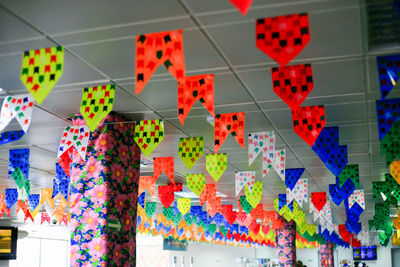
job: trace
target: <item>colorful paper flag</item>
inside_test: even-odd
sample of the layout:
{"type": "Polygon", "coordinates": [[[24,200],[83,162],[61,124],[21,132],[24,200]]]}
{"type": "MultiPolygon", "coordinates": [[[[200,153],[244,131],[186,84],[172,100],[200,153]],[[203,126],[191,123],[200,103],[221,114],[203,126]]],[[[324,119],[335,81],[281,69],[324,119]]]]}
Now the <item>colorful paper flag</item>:
{"type": "Polygon", "coordinates": [[[58,46],[56,47],[52,47],[33,50],[25,51],[23,53],[21,73],[20,77],[22,82],[34,98],[36,102],[40,105],[57,82],[63,73],[64,53],[64,47],[58,46]]]}
{"type": "Polygon", "coordinates": [[[184,138],[180,138],[179,144],[178,153],[180,157],[185,164],[188,169],[191,169],[201,156],[203,155],[204,139],[203,137],[188,137],[184,138]]]}
{"type": "Polygon", "coordinates": [[[182,79],[178,81],[178,116],[180,121],[182,125],[184,125],[184,121],[193,106],[195,102],[199,100],[203,105],[209,112],[210,114],[214,116],[214,74],[204,74],[206,75],[189,76],[182,79]]]}
{"type": "Polygon", "coordinates": [[[145,120],[135,124],[135,135],[134,139],[140,148],[143,153],[149,158],[150,155],[164,139],[164,125],[163,120],[145,120]]]}
{"type": "Polygon", "coordinates": [[[40,194],[30,194],[28,197],[28,202],[30,210],[36,210],[37,206],[38,208],[40,198],[40,194]]]}
{"type": "Polygon", "coordinates": [[[225,153],[223,154],[210,154],[206,155],[206,168],[208,172],[214,180],[217,183],[225,171],[227,167],[227,154],[225,153]]]}
{"type": "Polygon", "coordinates": [[[305,12],[300,14],[287,15],[269,18],[264,18],[256,20],[256,47],[283,66],[287,64],[301,52],[310,40],[310,34],[308,16],[305,12]]]}
{"type": "Polygon", "coordinates": [[[360,187],[359,176],[359,165],[357,164],[348,164],[343,170],[338,177],[339,185],[341,187],[343,186],[347,179],[350,179],[351,181],[354,185],[356,189],[359,189],[360,187]]]}
{"type": "Polygon", "coordinates": [[[275,151],[274,155],[275,155],[274,161],[275,160],[274,166],[275,170],[279,176],[282,180],[283,181],[285,181],[285,168],[286,156],[286,152],[285,147],[284,149],[276,151],[275,151]]]}
{"type": "Polygon", "coordinates": [[[191,199],[189,198],[179,198],[177,201],[177,206],[180,212],[184,215],[190,210],[191,206],[191,199]]]}
{"type": "Polygon", "coordinates": [[[154,196],[155,192],[156,182],[157,178],[155,178],[152,176],[140,176],[139,181],[139,195],[147,189],[151,196],[154,196]]]}
{"type": "Polygon", "coordinates": [[[48,222],[50,225],[50,217],[48,213],[46,212],[42,212],[41,215],[41,224],[45,223],[43,222],[48,222]]]}
{"type": "Polygon", "coordinates": [[[200,205],[204,205],[205,202],[215,198],[217,193],[215,184],[206,184],[205,187],[200,194],[199,199],[199,201],[200,205]]]}
{"type": "Polygon", "coordinates": [[[364,191],[362,190],[354,190],[352,194],[348,197],[349,206],[350,210],[354,204],[357,203],[358,203],[360,207],[364,210],[365,210],[365,204],[364,195],[364,191]]]}
{"type": "Polygon", "coordinates": [[[34,102],[33,98],[29,95],[19,95],[15,96],[7,96],[4,101],[2,106],[0,118],[0,132],[4,130],[14,117],[20,125],[24,132],[26,133],[28,129],[31,122],[32,113],[34,106],[34,102]]]}
{"type": "Polygon", "coordinates": [[[21,171],[25,179],[29,179],[29,160],[30,150],[29,148],[26,148],[22,149],[10,149],[9,152],[9,162],[8,175],[10,179],[12,175],[12,173],[16,171],[15,170],[19,168],[21,171]]]}
{"type": "Polygon", "coordinates": [[[389,55],[387,56],[379,56],[376,58],[379,78],[380,84],[381,98],[382,100],[386,98],[398,81],[399,78],[398,73],[400,70],[400,55],[389,55]]]}
{"type": "Polygon", "coordinates": [[[240,112],[238,113],[216,114],[215,117],[215,133],[214,140],[215,138],[214,147],[214,153],[217,153],[219,149],[222,145],[229,134],[231,134],[240,145],[244,148],[244,140],[245,118],[245,112],[240,112]]]}
{"type": "Polygon", "coordinates": [[[145,212],[149,219],[150,218],[154,215],[154,214],[156,210],[157,204],[157,202],[146,202],[145,205],[145,212]]]}
{"type": "Polygon", "coordinates": [[[249,164],[250,166],[262,151],[262,157],[263,177],[274,167],[275,161],[274,157],[275,149],[275,133],[272,131],[266,131],[264,132],[253,133],[249,134],[248,145],[248,152],[249,164]]]}
{"type": "Polygon", "coordinates": [[[318,106],[313,106],[301,107],[296,110],[292,110],[292,115],[294,130],[303,140],[312,147],[324,127],[326,122],[324,106],[320,105],[318,106]]]}
{"type": "Polygon", "coordinates": [[[174,192],[177,192],[182,191],[182,185],[180,184],[168,184],[170,185],[158,186],[158,196],[160,200],[161,203],[163,204],[165,208],[167,208],[171,205],[174,200],[174,192]]]}
{"type": "Polygon", "coordinates": [[[247,185],[245,187],[245,193],[246,199],[253,208],[253,209],[257,207],[262,198],[263,186],[263,182],[261,181],[255,181],[253,185],[251,191],[247,185]]]}
{"type": "Polygon", "coordinates": [[[203,174],[187,174],[186,177],[186,182],[189,189],[198,196],[200,196],[206,185],[205,179],[205,175],[203,174]]]}
{"type": "Polygon", "coordinates": [[[136,63],[135,72],[136,82],[135,86],[136,94],[139,94],[143,89],[156,69],[162,63],[168,71],[178,80],[185,78],[185,68],[183,46],[183,33],[181,29],[172,31],[139,35],[136,38],[136,63]]]}
{"type": "Polygon", "coordinates": [[[245,16],[247,13],[251,5],[253,0],[229,0],[232,4],[233,5],[238,9],[243,16],[245,16]]]}
{"type": "Polygon", "coordinates": [[[4,132],[0,134],[0,145],[6,144],[12,142],[19,140],[23,135],[24,137],[25,133],[23,130],[18,130],[20,131],[10,131],[4,132]]]}
{"type": "Polygon", "coordinates": [[[153,159],[153,169],[155,182],[161,174],[163,172],[165,173],[172,183],[174,183],[174,157],[159,157],[153,159]]]}
{"type": "Polygon", "coordinates": [[[210,199],[208,199],[206,206],[207,213],[212,217],[213,217],[219,212],[220,212],[222,204],[222,197],[214,197],[210,199]]]}
{"type": "Polygon", "coordinates": [[[308,180],[306,179],[299,179],[293,187],[292,189],[288,188],[286,188],[287,203],[288,204],[294,200],[302,207],[303,201],[308,203],[308,180]]]}
{"type": "Polygon", "coordinates": [[[235,186],[236,196],[237,196],[245,185],[251,190],[249,191],[251,191],[255,181],[255,171],[245,171],[241,172],[236,172],[235,175],[235,186]]]}
{"type": "Polygon", "coordinates": [[[19,195],[20,199],[27,199],[30,193],[30,181],[26,179],[19,167],[17,167],[17,169],[12,173],[12,177],[16,183],[19,190],[19,195]]]}
{"type": "Polygon", "coordinates": [[[81,104],[80,108],[80,112],[85,120],[91,132],[95,131],[99,125],[112,110],[114,101],[115,93],[115,85],[114,84],[110,85],[104,85],[100,86],[88,87],[83,89],[81,104]]]}
{"type": "Polygon", "coordinates": [[[381,100],[377,100],[376,103],[377,118],[379,135],[379,140],[383,141],[382,140],[383,138],[400,118],[400,98],[392,98],[394,99],[381,100]]]}
{"type": "Polygon", "coordinates": [[[12,189],[9,188],[5,189],[5,198],[4,198],[7,209],[11,209],[12,206],[17,202],[18,198],[18,193],[17,189],[12,189]]]}

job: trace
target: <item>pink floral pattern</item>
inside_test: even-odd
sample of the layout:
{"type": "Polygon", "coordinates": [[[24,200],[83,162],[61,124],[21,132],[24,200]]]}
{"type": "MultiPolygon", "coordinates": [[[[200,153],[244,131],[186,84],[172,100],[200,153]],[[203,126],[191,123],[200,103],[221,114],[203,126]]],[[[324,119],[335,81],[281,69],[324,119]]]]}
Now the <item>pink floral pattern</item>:
{"type": "Polygon", "coordinates": [[[287,222],[284,218],[284,223],[282,229],[277,229],[277,247],[279,259],[279,263],[281,267],[294,267],[296,263],[296,243],[295,245],[296,237],[296,225],[294,221],[287,222]]]}

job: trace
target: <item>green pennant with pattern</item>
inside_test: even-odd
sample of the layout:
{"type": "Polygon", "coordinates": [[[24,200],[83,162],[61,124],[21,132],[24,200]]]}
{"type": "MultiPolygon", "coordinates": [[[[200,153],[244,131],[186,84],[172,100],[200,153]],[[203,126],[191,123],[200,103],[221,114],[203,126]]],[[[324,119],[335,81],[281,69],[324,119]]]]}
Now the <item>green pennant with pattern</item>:
{"type": "Polygon", "coordinates": [[[261,181],[255,181],[251,191],[250,190],[246,184],[245,189],[245,194],[247,202],[254,208],[258,205],[262,198],[263,186],[263,182],[261,181]]]}
{"type": "Polygon", "coordinates": [[[146,202],[145,205],[145,212],[148,218],[150,219],[154,214],[156,210],[157,203],[155,202],[146,202]]]}
{"type": "Polygon", "coordinates": [[[200,196],[206,185],[205,176],[204,174],[187,174],[186,177],[186,182],[189,189],[198,196],[200,196]]]}
{"type": "Polygon", "coordinates": [[[185,164],[188,169],[191,169],[198,160],[203,154],[204,138],[202,137],[189,137],[185,138],[180,138],[179,147],[178,153],[180,157],[185,164]]]}
{"type": "Polygon", "coordinates": [[[214,180],[217,183],[225,171],[227,167],[227,154],[223,153],[225,154],[210,154],[206,155],[206,168],[208,172],[214,180]]]}

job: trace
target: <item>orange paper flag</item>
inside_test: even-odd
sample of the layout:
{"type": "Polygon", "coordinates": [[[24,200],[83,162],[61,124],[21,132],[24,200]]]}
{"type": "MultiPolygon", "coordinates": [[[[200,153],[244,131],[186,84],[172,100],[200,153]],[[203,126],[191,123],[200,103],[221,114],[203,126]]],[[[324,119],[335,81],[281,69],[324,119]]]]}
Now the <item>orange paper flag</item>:
{"type": "Polygon", "coordinates": [[[240,145],[244,148],[244,138],[245,116],[245,112],[240,112],[238,113],[217,114],[215,117],[215,136],[214,153],[217,153],[219,149],[222,145],[229,134],[233,134],[232,135],[240,145]]]}

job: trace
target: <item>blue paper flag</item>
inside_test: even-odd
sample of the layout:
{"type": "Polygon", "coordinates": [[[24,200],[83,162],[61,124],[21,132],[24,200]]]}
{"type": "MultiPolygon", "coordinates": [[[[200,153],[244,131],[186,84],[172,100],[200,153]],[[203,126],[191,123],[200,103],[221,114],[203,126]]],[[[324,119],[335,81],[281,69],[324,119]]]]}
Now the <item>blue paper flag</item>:
{"type": "Polygon", "coordinates": [[[296,184],[303,174],[305,170],[304,168],[294,168],[292,169],[286,169],[285,172],[285,183],[287,187],[292,191],[296,184]]]}
{"type": "Polygon", "coordinates": [[[30,194],[28,197],[28,204],[31,211],[35,210],[39,204],[40,198],[40,194],[30,194]]]}
{"type": "Polygon", "coordinates": [[[29,152],[30,152],[29,148],[25,148],[27,149],[10,149],[9,152],[9,166],[8,175],[10,179],[12,174],[18,167],[19,167],[27,180],[29,177],[29,152]]]}
{"type": "Polygon", "coordinates": [[[381,99],[385,99],[386,97],[391,91],[396,84],[398,80],[398,73],[400,69],[400,55],[391,55],[389,56],[381,56],[377,57],[377,64],[378,72],[380,83],[381,99]]]}
{"type": "Polygon", "coordinates": [[[138,202],[141,207],[144,208],[145,208],[145,192],[142,192],[138,198],[138,202]]]}
{"type": "Polygon", "coordinates": [[[286,194],[280,194],[278,195],[279,207],[279,212],[287,203],[286,198],[286,194]]]}
{"type": "Polygon", "coordinates": [[[56,166],[56,179],[60,180],[68,178],[67,174],[65,172],[59,163],[57,161],[56,166]]]}
{"type": "Polygon", "coordinates": [[[336,178],[336,184],[330,184],[329,187],[329,191],[332,201],[338,206],[340,205],[342,201],[347,200],[348,197],[352,194],[355,189],[354,183],[349,179],[346,180],[341,188],[340,187],[338,178],[336,178]]]}
{"type": "Polygon", "coordinates": [[[393,98],[395,99],[381,100],[377,100],[376,103],[377,119],[378,123],[379,139],[382,140],[382,139],[389,131],[392,127],[395,122],[399,119],[400,115],[400,98],[393,98]]]}
{"type": "Polygon", "coordinates": [[[8,209],[9,209],[17,202],[18,198],[18,193],[17,189],[5,189],[5,203],[8,209]]]}
{"type": "Polygon", "coordinates": [[[145,228],[148,229],[150,228],[150,225],[148,221],[147,220],[144,224],[145,228]]]}
{"type": "Polygon", "coordinates": [[[7,131],[0,134],[0,145],[1,145],[15,141],[19,140],[23,135],[24,137],[25,132],[22,130],[18,130],[20,131],[7,131]]]}

